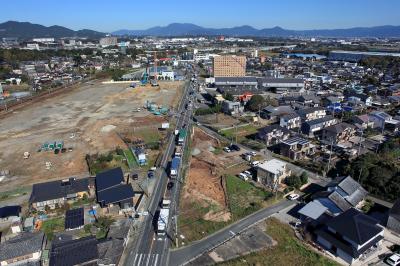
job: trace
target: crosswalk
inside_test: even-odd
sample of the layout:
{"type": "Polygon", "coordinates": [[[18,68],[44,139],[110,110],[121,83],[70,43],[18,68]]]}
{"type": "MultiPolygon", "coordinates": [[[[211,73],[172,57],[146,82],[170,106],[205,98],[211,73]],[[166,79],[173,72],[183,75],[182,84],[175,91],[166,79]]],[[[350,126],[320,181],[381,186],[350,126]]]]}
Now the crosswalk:
{"type": "Polygon", "coordinates": [[[135,257],[133,262],[133,266],[158,266],[159,260],[159,254],[145,254],[141,253],[139,254],[135,254],[135,257]]]}

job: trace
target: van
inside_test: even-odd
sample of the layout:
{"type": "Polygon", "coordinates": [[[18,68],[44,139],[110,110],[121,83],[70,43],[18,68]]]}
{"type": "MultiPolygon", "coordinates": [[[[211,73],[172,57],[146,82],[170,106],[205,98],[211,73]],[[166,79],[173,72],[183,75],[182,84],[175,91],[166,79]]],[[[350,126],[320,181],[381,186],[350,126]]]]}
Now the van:
{"type": "Polygon", "coordinates": [[[242,180],[248,181],[248,179],[249,179],[247,175],[243,173],[241,173],[237,176],[239,176],[239,178],[244,179],[242,180]]]}
{"type": "Polygon", "coordinates": [[[251,166],[255,167],[259,165],[261,163],[258,161],[253,161],[252,163],[251,161],[251,166]]]}

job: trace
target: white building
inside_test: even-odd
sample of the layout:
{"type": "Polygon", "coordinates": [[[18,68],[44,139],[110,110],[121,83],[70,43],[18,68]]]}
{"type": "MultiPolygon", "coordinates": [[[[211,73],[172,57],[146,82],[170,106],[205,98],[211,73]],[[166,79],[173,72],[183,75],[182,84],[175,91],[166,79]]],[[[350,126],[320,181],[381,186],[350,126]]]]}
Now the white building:
{"type": "Polygon", "coordinates": [[[100,46],[103,47],[112,46],[116,46],[118,44],[117,41],[117,37],[103,37],[105,38],[101,38],[99,42],[100,46]]]}
{"type": "Polygon", "coordinates": [[[264,163],[258,165],[257,170],[257,182],[271,188],[276,188],[285,178],[291,174],[291,171],[287,168],[287,164],[285,162],[275,159],[273,159],[269,161],[265,161],[264,163]]]}

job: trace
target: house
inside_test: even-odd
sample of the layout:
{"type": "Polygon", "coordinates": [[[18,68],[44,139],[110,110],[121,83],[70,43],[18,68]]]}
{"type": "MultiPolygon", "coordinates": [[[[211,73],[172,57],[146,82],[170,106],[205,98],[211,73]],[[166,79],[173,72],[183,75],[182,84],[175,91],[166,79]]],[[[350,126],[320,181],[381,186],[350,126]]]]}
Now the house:
{"type": "Polygon", "coordinates": [[[257,182],[264,185],[274,189],[275,188],[280,184],[281,184],[284,179],[291,174],[291,171],[287,168],[287,164],[285,162],[275,159],[273,159],[269,161],[265,161],[264,163],[258,165],[257,168],[257,182]]]}
{"type": "Polygon", "coordinates": [[[119,205],[120,209],[125,209],[129,208],[133,206],[133,198],[135,194],[130,184],[125,184],[123,173],[121,168],[120,167],[102,172],[96,175],[95,181],[96,185],[96,189],[97,201],[103,209],[105,207],[110,207],[114,205],[119,205]]]}
{"type": "Polygon", "coordinates": [[[20,219],[21,206],[4,206],[4,207],[0,207],[0,224],[7,223],[11,223],[20,219]]]}
{"type": "Polygon", "coordinates": [[[373,218],[362,213],[354,208],[351,208],[339,215],[330,219],[323,227],[315,231],[316,237],[316,242],[336,256],[342,259],[348,264],[352,264],[360,259],[362,255],[367,253],[375,249],[380,246],[384,237],[384,228],[378,225],[378,221],[373,218]]]}
{"type": "Polygon", "coordinates": [[[349,141],[351,137],[355,136],[356,133],[355,126],[352,125],[344,122],[338,124],[332,125],[323,129],[322,132],[322,136],[321,141],[327,144],[338,144],[343,143],[349,141]]]}
{"type": "Polygon", "coordinates": [[[321,99],[317,96],[313,95],[302,95],[298,97],[297,101],[303,105],[304,106],[314,107],[318,107],[320,103],[321,99]]]}
{"type": "Polygon", "coordinates": [[[74,178],[67,179],[42,183],[34,184],[33,186],[31,195],[29,201],[30,204],[34,209],[44,211],[46,206],[51,209],[54,209],[58,206],[64,205],[67,201],[75,201],[81,198],[85,195],[88,196],[89,194],[89,178],[78,179],[74,178]]]}
{"type": "Polygon", "coordinates": [[[280,126],[285,128],[290,129],[300,128],[301,124],[301,121],[300,116],[295,113],[288,113],[290,114],[286,114],[280,117],[280,126]]]}
{"type": "Polygon", "coordinates": [[[313,137],[323,129],[330,126],[335,124],[338,123],[337,119],[332,116],[329,115],[324,117],[317,119],[304,122],[301,126],[302,133],[308,136],[309,137],[313,137]]]}
{"type": "Polygon", "coordinates": [[[315,150],[315,145],[312,144],[307,140],[297,136],[287,139],[280,143],[280,154],[289,158],[293,160],[300,160],[306,158],[306,156],[314,154],[315,150]]]}
{"type": "Polygon", "coordinates": [[[262,118],[270,120],[272,122],[276,122],[280,121],[280,117],[289,114],[294,113],[294,111],[292,107],[290,106],[280,106],[276,107],[272,106],[268,106],[261,110],[260,116],[262,117],[262,118]]]}
{"type": "Polygon", "coordinates": [[[227,114],[233,115],[234,114],[238,114],[242,112],[244,108],[242,107],[240,102],[235,102],[226,100],[222,102],[222,111],[227,114]]]}
{"type": "Polygon", "coordinates": [[[390,210],[388,219],[386,228],[398,234],[400,234],[400,199],[397,199],[397,200],[394,204],[390,210]]]}
{"type": "Polygon", "coordinates": [[[84,225],[84,208],[77,208],[79,209],[75,209],[67,210],[65,216],[65,230],[81,229],[84,225]]]}
{"type": "Polygon", "coordinates": [[[304,121],[309,121],[321,118],[326,116],[326,110],[320,107],[309,107],[311,108],[306,108],[298,110],[297,113],[301,118],[304,121]]]}
{"type": "Polygon", "coordinates": [[[41,255],[42,257],[42,251],[46,243],[45,236],[43,232],[39,232],[33,233],[24,232],[15,237],[8,240],[0,244],[0,265],[25,265],[34,264],[40,265],[41,255]]]}
{"type": "Polygon", "coordinates": [[[355,104],[359,104],[361,103],[366,105],[367,106],[372,106],[372,102],[373,98],[371,96],[364,94],[363,93],[359,94],[352,92],[351,92],[345,96],[347,96],[347,101],[350,103],[355,104]]]}
{"type": "Polygon", "coordinates": [[[368,114],[366,114],[362,115],[354,116],[352,119],[352,121],[357,128],[362,129],[373,128],[374,126],[374,122],[370,118],[368,114]]]}
{"type": "Polygon", "coordinates": [[[393,119],[394,118],[390,115],[382,111],[373,111],[375,112],[371,112],[369,117],[374,123],[375,127],[382,129],[389,129],[392,127],[396,127],[396,125],[400,123],[400,121],[393,119]]]}
{"type": "Polygon", "coordinates": [[[281,142],[289,138],[291,134],[291,132],[287,129],[278,125],[274,124],[274,125],[267,126],[260,129],[258,131],[256,138],[262,141],[268,146],[279,144],[281,142]]]}
{"type": "Polygon", "coordinates": [[[307,204],[303,209],[299,210],[299,213],[303,215],[303,219],[307,217],[316,220],[324,213],[335,216],[353,207],[358,207],[367,195],[367,191],[357,182],[353,178],[349,176],[336,177],[332,182],[328,184],[325,191],[319,192],[312,196],[313,201],[307,204]],[[320,212],[318,215],[313,211],[319,208],[320,212]],[[309,204],[316,207],[309,210],[309,204]]]}
{"type": "Polygon", "coordinates": [[[49,266],[58,266],[63,265],[67,266],[72,265],[96,265],[99,256],[97,247],[98,241],[94,236],[86,237],[74,240],[65,240],[53,241],[50,252],[49,257],[49,266]]]}

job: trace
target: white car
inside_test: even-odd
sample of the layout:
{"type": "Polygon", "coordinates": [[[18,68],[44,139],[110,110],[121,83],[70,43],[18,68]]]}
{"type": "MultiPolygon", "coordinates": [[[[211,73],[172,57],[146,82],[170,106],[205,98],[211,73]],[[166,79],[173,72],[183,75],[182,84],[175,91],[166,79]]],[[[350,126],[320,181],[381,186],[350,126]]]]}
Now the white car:
{"type": "Polygon", "coordinates": [[[248,152],[253,156],[256,156],[258,154],[256,152],[252,151],[248,152]]]}
{"type": "Polygon", "coordinates": [[[252,178],[252,176],[251,172],[250,172],[246,170],[246,171],[243,172],[247,177],[252,178]]]}
{"type": "Polygon", "coordinates": [[[224,147],[223,150],[228,153],[229,153],[232,151],[228,148],[230,147],[224,147]]]}
{"type": "Polygon", "coordinates": [[[253,161],[252,163],[251,161],[251,166],[253,166],[254,167],[259,165],[261,163],[258,161],[253,161]]]}
{"type": "Polygon", "coordinates": [[[294,201],[292,200],[296,200],[301,196],[298,194],[293,193],[293,194],[288,195],[288,199],[294,201]]]}
{"type": "Polygon", "coordinates": [[[400,265],[400,255],[398,254],[392,254],[390,257],[386,258],[385,263],[389,265],[395,266],[400,265]]]}
{"type": "Polygon", "coordinates": [[[239,173],[241,174],[238,174],[239,178],[244,179],[242,180],[248,181],[248,179],[249,179],[247,175],[243,173],[239,173]]]}

